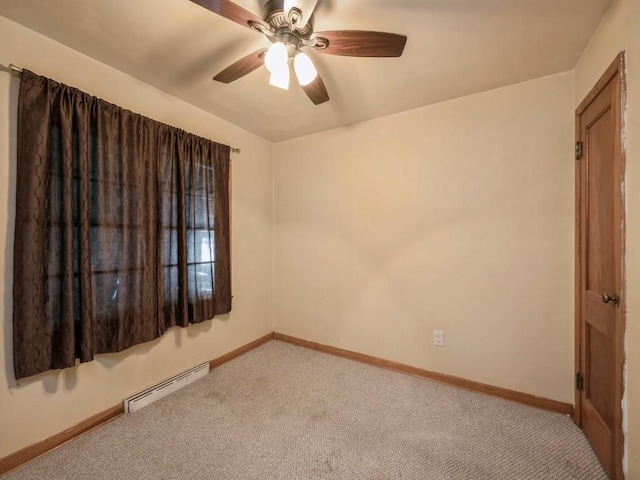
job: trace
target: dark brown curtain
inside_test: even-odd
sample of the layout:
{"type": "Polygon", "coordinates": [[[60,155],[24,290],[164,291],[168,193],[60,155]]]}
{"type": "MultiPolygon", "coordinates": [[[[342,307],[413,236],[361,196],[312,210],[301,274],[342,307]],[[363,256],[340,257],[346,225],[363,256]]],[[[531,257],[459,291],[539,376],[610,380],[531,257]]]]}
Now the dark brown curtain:
{"type": "Polygon", "coordinates": [[[120,351],[158,337],[173,325],[186,326],[231,310],[229,218],[229,148],[152,120],[25,70],[22,74],[18,110],[17,181],[14,268],[14,363],[16,379],[90,360],[95,354],[120,351]]]}

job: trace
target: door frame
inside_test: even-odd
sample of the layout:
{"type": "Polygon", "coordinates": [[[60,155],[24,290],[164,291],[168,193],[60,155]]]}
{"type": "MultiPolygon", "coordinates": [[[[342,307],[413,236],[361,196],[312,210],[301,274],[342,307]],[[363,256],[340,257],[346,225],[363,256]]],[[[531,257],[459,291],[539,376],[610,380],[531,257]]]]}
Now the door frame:
{"type": "MultiPolygon", "coordinates": [[[[620,131],[620,137],[616,143],[613,162],[620,167],[620,197],[614,208],[619,208],[621,221],[619,245],[620,254],[614,257],[619,264],[620,274],[619,283],[621,290],[618,294],[620,298],[619,308],[616,308],[616,323],[621,326],[615,340],[616,360],[615,358],[616,374],[615,389],[617,409],[614,418],[614,445],[615,479],[623,479],[622,467],[624,444],[622,400],[624,395],[624,377],[625,351],[624,347],[626,316],[626,288],[625,249],[626,225],[625,192],[625,166],[626,162],[625,141],[626,82],[625,71],[625,52],[621,51],[616,57],[575,111],[575,141],[580,141],[581,134],[580,116],[616,74],[620,79],[619,115],[616,119],[616,131],[620,131]]],[[[582,257],[581,244],[581,209],[582,205],[581,176],[582,160],[576,160],[575,169],[575,293],[575,375],[582,373],[581,358],[582,319],[581,262],[582,257]]],[[[582,401],[581,392],[575,384],[575,405],[572,419],[581,428],[582,401]]]]}

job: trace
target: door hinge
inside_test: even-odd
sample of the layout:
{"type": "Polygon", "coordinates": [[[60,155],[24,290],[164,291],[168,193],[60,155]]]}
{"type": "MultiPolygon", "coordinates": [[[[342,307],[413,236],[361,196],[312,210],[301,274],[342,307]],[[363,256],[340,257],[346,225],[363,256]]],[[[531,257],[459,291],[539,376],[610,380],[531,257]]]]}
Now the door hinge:
{"type": "Polygon", "coordinates": [[[576,160],[580,160],[582,158],[583,154],[583,142],[581,141],[577,141],[575,145],[575,158],[576,160]]]}
{"type": "Polygon", "coordinates": [[[576,389],[580,391],[583,391],[584,389],[584,377],[582,373],[581,372],[577,372],[576,375],[576,389]]]}

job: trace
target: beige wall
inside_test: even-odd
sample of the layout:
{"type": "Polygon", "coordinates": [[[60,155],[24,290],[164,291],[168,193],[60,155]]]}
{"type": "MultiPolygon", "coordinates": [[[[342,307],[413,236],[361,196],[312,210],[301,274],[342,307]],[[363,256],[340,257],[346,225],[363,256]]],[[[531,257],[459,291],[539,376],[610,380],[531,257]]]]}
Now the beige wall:
{"type": "Polygon", "coordinates": [[[132,110],[219,142],[242,148],[242,155],[233,155],[233,310],[231,315],[185,329],[173,328],[162,339],[128,350],[121,354],[101,355],[93,362],[71,369],[31,377],[16,385],[12,373],[12,287],[13,223],[15,208],[15,117],[18,81],[16,76],[0,71],[0,206],[0,214],[0,347],[0,459],[18,449],[57,433],[94,414],[118,403],[124,397],[185,369],[218,356],[272,331],[272,144],[145,84],[0,17],[0,65],[14,63],[71,85],[132,110]]]}
{"type": "Polygon", "coordinates": [[[627,248],[628,464],[628,479],[640,478],[640,354],[633,349],[640,341],[640,295],[638,288],[640,255],[640,170],[634,161],[640,148],[640,28],[640,1],[615,0],[573,73],[564,73],[274,145],[130,77],[0,17],[0,65],[16,63],[153,118],[244,150],[233,158],[233,261],[234,307],[232,315],[186,329],[172,329],[162,339],[67,370],[37,376],[16,385],[12,374],[11,339],[13,230],[15,183],[15,117],[18,77],[0,71],[0,202],[8,206],[0,212],[0,295],[3,300],[0,321],[0,457],[56,433],[120,401],[125,396],[184,369],[220,355],[273,330],[441,372],[567,402],[573,402],[573,110],[620,49],[628,50],[627,248]],[[445,330],[445,348],[433,347],[432,330],[445,330]]]}
{"type": "Polygon", "coordinates": [[[275,222],[274,319],[276,331],[485,383],[572,403],[573,341],[573,73],[567,72],[343,128],[276,144],[274,168],[275,188],[275,222]],[[445,348],[433,346],[433,329],[444,330],[445,348]]]}
{"type": "Polygon", "coordinates": [[[576,89],[575,94],[575,107],[579,104],[620,51],[626,50],[627,72],[626,175],[626,289],[627,315],[626,348],[626,412],[627,444],[627,479],[631,480],[640,479],[640,288],[640,200],[640,17],[640,0],[614,0],[576,67],[575,72],[576,89]]]}

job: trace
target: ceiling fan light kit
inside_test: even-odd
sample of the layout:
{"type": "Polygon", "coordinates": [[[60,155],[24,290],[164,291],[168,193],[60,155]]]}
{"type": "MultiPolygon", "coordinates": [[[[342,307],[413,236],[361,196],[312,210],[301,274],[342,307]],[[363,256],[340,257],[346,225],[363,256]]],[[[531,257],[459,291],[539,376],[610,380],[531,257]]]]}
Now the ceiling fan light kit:
{"type": "Polygon", "coordinates": [[[313,63],[309,57],[303,52],[299,52],[294,58],[294,68],[298,81],[301,86],[305,86],[311,83],[317,76],[317,71],[313,63]]]}
{"type": "Polygon", "coordinates": [[[276,42],[269,48],[264,58],[264,62],[267,69],[271,74],[278,70],[282,68],[283,65],[287,65],[288,61],[288,53],[286,45],[282,42],[276,42]]]}
{"type": "Polygon", "coordinates": [[[382,32],[351,30],[342,30],[314,33],[315,18],[313,13],[318,0],[270,0],[263,6],[262,19],[229,0],[190,0],[219,15],[265,35],[274,44],[267,50],[261,49],[246,56],[231,65],[214,77],[217,82],[229,83],[236,80],[258,68],[264,64],[271,75],[270,84],[284,89],[288,88],[290,73],[289,63],[293,60],[293,67],[299,84],[316,106],[329,100],[328,92],[310,57],[300,49],[305,48],[326,54],[357,57],[398,57],[402,55],[407,39],[404,35],[382,32]]]}
{"type": "Polygon", "coordinates": [[[280,88],[284,90],[288,90],[290,79],[290,75],[288,63],[284,65],[270,73],[270,85],[280,88]]]}

